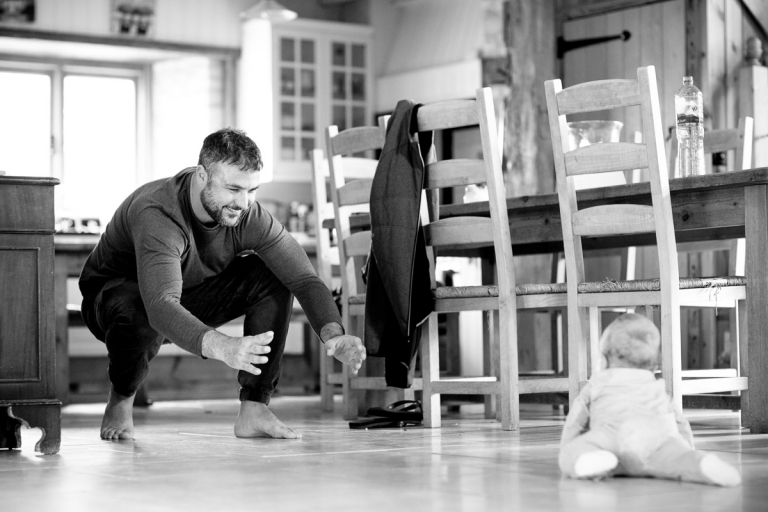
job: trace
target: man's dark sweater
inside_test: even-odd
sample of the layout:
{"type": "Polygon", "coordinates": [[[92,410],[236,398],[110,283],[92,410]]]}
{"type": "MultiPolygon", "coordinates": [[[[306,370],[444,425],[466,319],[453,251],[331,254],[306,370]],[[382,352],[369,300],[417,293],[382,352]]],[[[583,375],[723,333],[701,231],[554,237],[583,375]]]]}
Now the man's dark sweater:
{"type": "Polygon", "coordinates": [[[79,284],[83,297],[95,296],[108,281],[119,278],[137,282],[152,327],[175,344],[196,355],[201,356],[203,335],[211,329],[181,306],[180,299],[183,292],[220,273],[242,252],[251,251],[257,254],[277,277],[299,300],[312,327],[318,334],[323,326],[332,322],[342,325],[339,313],[327,288],[317,276],[303,249],[277,220],[255,202],[237,227],[205,226],[193,214],[190,198],[190,186],[194,168],[188,168],[171,178],[151,182],[140,187],[120,205],[97,245],[88,258],[81,274],[79,284]]]}

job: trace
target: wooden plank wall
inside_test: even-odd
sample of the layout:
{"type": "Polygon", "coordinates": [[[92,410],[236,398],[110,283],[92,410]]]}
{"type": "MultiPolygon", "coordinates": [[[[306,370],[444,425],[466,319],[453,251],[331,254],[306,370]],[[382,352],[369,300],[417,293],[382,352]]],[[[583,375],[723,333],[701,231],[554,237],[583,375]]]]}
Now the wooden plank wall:
{"type": "MultiPolygon", "coordinates": [[[[565,54],[563,61],[563,83],[564,87],[587,81],[614,78],[636,78],[636,71],[639,66],[654,65],[656,68],[664,129],[674,126],[674,93],[680,87],[685,66],[685,46],[684,4],[683,0],[664,2],[566,21],[563,26],[563,35],[566,40],[574,40],[619,34],[625,29],[632,34],[628,41],[613,41],[570,51],[565,54]]],[[[619,120],[625,123],[622,134],[625,140],[635,131],[641,128],[637,109],[602,113],[602,118],[619,120]]],[[[584,114],[582,119],[597,118],[596,114],[584,114]]]]}

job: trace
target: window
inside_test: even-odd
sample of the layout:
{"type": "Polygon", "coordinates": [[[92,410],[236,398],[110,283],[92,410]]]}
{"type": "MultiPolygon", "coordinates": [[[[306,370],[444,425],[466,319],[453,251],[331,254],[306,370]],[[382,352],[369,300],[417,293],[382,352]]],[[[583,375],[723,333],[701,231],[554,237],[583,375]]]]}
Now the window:
{"type": "Polygon", "coordinates": [[[52,133],[51,128],[51,99],[52,75],[44,72],[6,71],[0,70],[0,90],[4,92],[0,97],[0,141],[0,168],[9,174],[44,177],[52,175],[51,144],[52,133]]]}
{"type": "Polygon", "coordinates": [[[138,162],[140,151],[138,119],[143,73],[141,68],[116,68],[48,63],[14,62],[0,62],[0,90],[5,91],[0,103],[0,141],[0,167],[10,175],[51,176],[59,178],[62,183],[54,189],[57,215],[80,217],[98,217],[104,226],[120,202],[139,182],[138,162]]]}
{"type": "Polygon", "coordinates": [[[186,54],[164,54],[155,52],[151,55],[159,60],[140,64],[97,62],[15,56],[0,61],[0,156],[0,169],[11,175],[59,177],[61,184],[55,188],[56,216],[71,218],[98,218],[103,228],[121,202],[138,186],[149,181],[174,175],[185,167],[196,165],[203,138],[215,130],[234,124],[233,92],[234,58],[229,56],[186,54]]]}
{"type": "Polygon", "coordinates": [[[273,47],[275,111],[275,181],[310,181],[309,154],[312,149],[324,147],[324,128],[335,123],[341,129],[375,124],[371,113],[370,28],[359,25],[301,20],[273,27],[273,47]]]}
{"type": "Polygon", "coordinates": [[[279,104],[280,144],[279,159],[288,161],[308,160],[309,151],[315,147],[316,115],[318,107],[318,96],[316,84],[317,72],[317,65],[315,53],[315,41],[311,39],[287,37],[280,37],[278,42],[280,58],[279,71],[279,104]]]}
{"type": "Polygon", "coordinates": [[[63,163],[61,188],[62,195],[58,205],[61,210],[74,213],[80,216],[95,216],[101,219],[103,227],[127,194],[137,186],[137,89],[135,80],[131,78],[66,74],[63,79],[63,163]]]}

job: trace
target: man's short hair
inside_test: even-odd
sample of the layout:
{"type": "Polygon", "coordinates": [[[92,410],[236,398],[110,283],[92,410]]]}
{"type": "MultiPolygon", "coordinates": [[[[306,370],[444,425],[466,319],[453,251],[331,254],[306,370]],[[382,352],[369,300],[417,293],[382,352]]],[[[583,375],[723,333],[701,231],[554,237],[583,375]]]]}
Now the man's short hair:
{"type": "Polygon", "coordinates": [[[198,165],[202,165],[209,173],[215,170],[213,164],[220,163],[232,164],[238,167],[243,171],[258,171],[262,169],[263,165],[260,151],[255,142],[242,131],[229,127],[217,131],[207,136],[204,140],[199,156],[198,165]]]}
{"type": "Polygon", "coordinates": [[[645,316],[633,313],[627,313],[621,315],[604,330],[600,340],[600,352],[610,360],[614,359],[623,361],[632,367],[652,370],[657,367],[660,350],[660,332],[653,322],[645,316]]]}

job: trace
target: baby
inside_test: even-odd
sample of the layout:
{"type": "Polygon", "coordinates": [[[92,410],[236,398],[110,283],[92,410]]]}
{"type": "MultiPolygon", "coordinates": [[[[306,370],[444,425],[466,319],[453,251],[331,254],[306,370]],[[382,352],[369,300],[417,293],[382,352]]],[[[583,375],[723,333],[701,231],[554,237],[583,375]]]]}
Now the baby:
{"type": "Polygon", "coordinates": [[[660,348],[660,333],[651,320],[638,314],[623,314],[606,328],[599,342],[605,369],[594,374],[574,402],[568,415],[562,435],[559,459],[560,470],[570,478],[597,479],[608,476],[621,475],[665,478],[730,487],[740,485],[741,477],[739,471],[720,459],[716,455],[695,450],[691,428],[681,411],[666,393],[663,380],[656,380],[653,371],[657,365],[660,348]]]}

